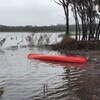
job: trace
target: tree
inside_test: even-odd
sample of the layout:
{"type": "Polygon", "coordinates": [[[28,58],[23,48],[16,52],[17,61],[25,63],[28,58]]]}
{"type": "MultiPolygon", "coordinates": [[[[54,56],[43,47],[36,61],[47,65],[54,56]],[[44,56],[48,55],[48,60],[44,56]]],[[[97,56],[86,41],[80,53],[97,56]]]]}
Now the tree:
{"type": "Polygon", "coordinates": [[[76,31],[76,40],[79,40],[80,40],[80,38],[78,39],[78,35],[80,36],[80,31],[79,18],[81,19],[82,31],[82,40],[86,41],[89,40],[89,41],[94,40],[98,40],[100,36],[100,16],[99,18],[100,14],[99,16],[98,11],[100,11],[100,0],[54,0],[56,3],[62,6],[63,6],[66,18],[66,33],[68,36],[69,32],[69,11],[70,13],[69,7],[71,7],[74,17],[75,21],[76,31]],[[99,19],[99,23],[97,23],[97,21],[95,20],[99,19]],[[99,9],[99,10],[96,9],[97,5],[99,9]]]}
{"type": "MultiPolygon", "coordinates": [[[[99,24],[97,26],[95,37],[96,40],[99,40],[100,34],[100,16],[98,14],[97,16],[99,20],[99,24]]],[[[100,0],[96,0],[95,2],[98,7],[98,12],[100,12],[100,0]]]]}
{"type": "Polygon", "coordinates": [[[75,20],[76,32],[76,40],[79,40],[80,40],[80,27],[78,17],[77,9],[76,0],[71,0],[71,4],[73,15],[75,20]],[[78,35],[79,35],[79,39],[78,39],[78,35]]]}
{"type": "Polygon", "coordinates": [[[56,1],[58,0],[52,0],[59,5],[63,6],[66,19],[66,35],[69,35],[69,8],[70,0],[60,0],[56,1]]]}
{"type": "MultiPolygon", "coordinates": [[[[100,1],[99,0],[95,1],[97,0],[71,0],[71,3],[74,10],[73,11],[75,17],[73,18],[75,18],[76,26],[77,26],[78,22],[78,18],[80,17],[81,19],[82,29],[82,40],[94,40],[95,39],[95,35],[99,40],[99,36],[98,36],[100,28],[99,30],[99,28],[100,24],[97,25],[99,25],[96,29],[97,24],[96,19],[97,21],[98,15],[96,7],[97,4],[100,5],[100,1]],[[79,17],[77,17],[77,12],[79,16],[79,17]]],[[[77,31],[76,33],[76,40],[77,38],[77,31]]],[[[78,27],[75,27],[77,28],[78,28],[78,27]]],[[[79,29],[75,29],[77,30],[79,29]]]]}

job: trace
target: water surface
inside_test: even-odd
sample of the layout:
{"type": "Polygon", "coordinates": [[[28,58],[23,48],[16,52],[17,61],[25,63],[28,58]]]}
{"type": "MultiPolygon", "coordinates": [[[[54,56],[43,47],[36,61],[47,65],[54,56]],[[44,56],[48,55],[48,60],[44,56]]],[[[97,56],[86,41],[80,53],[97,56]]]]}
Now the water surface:
{"type": "MultiPolygon", "coordinates": [[[[11,41],[18,41],[16,42],[17,44],[19,40],[20,42],[23,35],[24,37],[23,33],[22,35],[20,34],[18,35],[14,34],[10,36],[9,33],[6,33],[7,37],[9,35],[9,38],[6,41],[1,48],[4,52],[1,52],[0,55],[0,100],[78,100],[79,96],[77,95],[76,91],[82,88],[79,84],[80,84],[84,81],[81,77],[82,74],[85,70],[86,65],[81,64],[69,63],[53,62],[49,61],[31,60],[28,59],[27,56],[30,53],[46,54],[55,55],[63,55],[59,53],[59,52],[44,48],[42,48],[34,46],[30,47],[26,46],[26,47],[21,47],[14,45],[11,44],[11,41]]],[[[27,43],[27,42],[23,42],[26,43],[25,46],[27,43]]]]}

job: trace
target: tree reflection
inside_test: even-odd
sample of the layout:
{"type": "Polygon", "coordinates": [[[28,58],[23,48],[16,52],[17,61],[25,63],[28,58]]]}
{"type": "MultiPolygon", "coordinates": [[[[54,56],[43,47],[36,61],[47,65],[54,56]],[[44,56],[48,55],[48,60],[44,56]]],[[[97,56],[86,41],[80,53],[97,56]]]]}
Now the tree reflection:
{"type": "MultiPolygon", "coordinates": [[[[59,100],[80,100],[79,96],[77,94],[79,89],[80,91],[83,87],[81,85],[84,81],[81,77],[82,72],[86,70],[84,68],[86,67],[82,67],[83,65],[81,67],[81,64],[76,64],[76,66],[74,62],[74,64],[72,63],[65,63],[65,65],[61,63],[61,65],[60,65],[59,61],[58,64],[57,63],[52,63],[58,65],[58,66],[63,66],[64,70],[64,71],[63,75],[62,75],[58,77],[61,78],[61,81],[57,80],[59,81],[55,81],[58,79],[56,79],[58,76],[53,78],[52,79],[47,81],[46,84],[48,85],[46,85],[47,87],[43,89],[47,89],[45,91],[45,98],[51,99],[52,100],[52,99],[59,100]],[[55,83],[50,83],[53,81],[55,83]]],[[[83,99],[81,100],[87,100],[82,97],[83,99]]],[[[81,95],[81,90],[80,93],[81,95]]]]}
{"type": "Polygon", "coordinates": [[[0,97],[1,99],[4,92],[4,87],[0,87],[0,97]]]}

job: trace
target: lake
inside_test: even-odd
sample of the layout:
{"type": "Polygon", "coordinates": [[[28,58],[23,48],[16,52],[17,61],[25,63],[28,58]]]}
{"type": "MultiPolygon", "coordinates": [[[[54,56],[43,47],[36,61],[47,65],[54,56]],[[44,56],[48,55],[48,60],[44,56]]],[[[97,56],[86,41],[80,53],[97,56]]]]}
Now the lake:
{"type": "Polygon", "coordinates": [[[27,46],[29,43],[26,38],[32,34],[30,33],[12,33],[8,32],[6,33],[1,33],[0,37],[1,41],[3,38],[6,38],[5,42],[1,45],[0,60],[0,100],[87,100],[83,98],[85,97],[83,95],[82,97],[83,91],[81,90],[83,87],[84,81],[83,74],[84,73],[85,73],[87,69],[86,67],[89,65],[85,64],[67,63],[55,62],[47,61],[33,60],[29,60],[27,57],[28,54],[31,53],[45,54],[56,55],[62,55],[60,52],[51,50],[50,48],[35,46],[27,46]],[[16,45],[19,43],[20,43],[20,45],[16,45]]]}

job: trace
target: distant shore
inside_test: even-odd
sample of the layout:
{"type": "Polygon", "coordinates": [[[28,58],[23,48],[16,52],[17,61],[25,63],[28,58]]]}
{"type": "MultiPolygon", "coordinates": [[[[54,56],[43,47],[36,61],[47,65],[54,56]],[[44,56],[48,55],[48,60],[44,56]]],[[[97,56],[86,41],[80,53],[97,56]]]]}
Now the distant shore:
{"type": "MultiPolygon", "coordinates": [[[[61,24],[56,24],[58,25],[43,26],[34,26],[30,25],[22,26],[12,26],[0,25],[0,32],[65,32],[66,26],[61,24]]],[[[75,32],[75,25],[70,25],[69,28],[70,32],[75,32]]],[[[81,28],[81,25],[80,26],[81,28]]]]}

